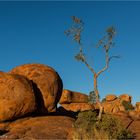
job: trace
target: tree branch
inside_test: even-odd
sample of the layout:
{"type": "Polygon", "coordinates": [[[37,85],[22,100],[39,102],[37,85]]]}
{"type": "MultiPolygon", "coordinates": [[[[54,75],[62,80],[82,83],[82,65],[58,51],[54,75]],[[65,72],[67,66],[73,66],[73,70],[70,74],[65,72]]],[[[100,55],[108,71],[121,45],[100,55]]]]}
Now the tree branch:
{"type": "Polygon", "coordinates": [[[97,73],[97,77],[98,76],[103,72],[108,69],[109,64],[109,60],[108,53],[106,50],[106,63],[104,68],[97,73]]]}
{"type": "Polygon", "coordinates": [[[95,74],[95,72],[93,68],[86,62],[88,61],[83,61],[85,65],[89,68],[92,73],[95,74]]]}
{"type": "Polygon", "coordinates": [[[113,58],[117,58],[117,59],[121,57],[120,55],[116,55],[109,57],[109,63],[113,58]]]}

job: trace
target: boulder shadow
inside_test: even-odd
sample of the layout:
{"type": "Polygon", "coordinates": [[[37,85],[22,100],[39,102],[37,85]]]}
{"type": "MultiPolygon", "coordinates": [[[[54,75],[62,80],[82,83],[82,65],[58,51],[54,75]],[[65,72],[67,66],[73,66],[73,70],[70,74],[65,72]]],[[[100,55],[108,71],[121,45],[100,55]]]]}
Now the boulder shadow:
{"type": "Polygon", "coordinates": [[[78,112],[69,111],[64,108],[61,106],[57,108],[56,112],[48,114],[48,115],[53,116],[51,115],[58,116],[66,116],[76,119],[78,114],[78,112]]]}
{"type": "Polygon", "coordinates": [[[39,116],[37,115],[42,115],[40,116],[48,114],[48,112],[46,108],[45,107],[44,103],[43,96],[39,88],[38,88],[36,83],[35,83],[31,80],[34,92],[35,99],[36,105],[36,110],[32,113],[33,117],[35,115],[39,116]]]}

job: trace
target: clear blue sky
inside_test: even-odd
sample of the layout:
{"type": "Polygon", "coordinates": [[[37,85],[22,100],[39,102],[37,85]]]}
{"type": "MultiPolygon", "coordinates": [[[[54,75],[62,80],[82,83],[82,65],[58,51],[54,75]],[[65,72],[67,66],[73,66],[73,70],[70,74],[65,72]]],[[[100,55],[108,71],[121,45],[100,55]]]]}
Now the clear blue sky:
{"type": "Polygon", "coordinates": [[[97,70],[104,66],[104,56],[103,52],[98,52],[93,48],[96,43],[104,34],[105,29],[111,25],[112,25],[116,28],[117,32],[115,39],[115,46],[112,50],[112,54],[121,54],[121,59],[117,60],[113,60],[110,64],[109,70],[102,74],[99,79],[98,87],[102,98],[108,93],[119,95],[125,93],[132,95],[134,102],[140,101],[140,35],[140,2],[74,2],[55,2],[0,2],[0,71],[8,71],[16,66],[27,63],[41,63],[46,64],[54,68],[60,75],[64,84],[64,88],[85,93],[89,93],[93,88],[93,81],[92,74],[85,65],[74,60],[74,56],[78,51],[76,47],[76,44],[64,35],[64,31],[70,27],[71,23],[71,16],[75,15],[83,19],[85,23],[85,28],[83,36],[83,42],[85,46],[85,51],[90,63],[94,65],[97,70]]]}

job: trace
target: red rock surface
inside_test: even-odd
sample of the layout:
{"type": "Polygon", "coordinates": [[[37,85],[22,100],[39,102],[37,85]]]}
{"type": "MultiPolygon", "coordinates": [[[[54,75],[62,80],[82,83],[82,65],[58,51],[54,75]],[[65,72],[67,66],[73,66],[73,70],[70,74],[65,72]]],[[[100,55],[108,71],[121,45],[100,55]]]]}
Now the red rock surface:
{"type": "MultiPolygon", "coordinates": [[[[125,127],[126,128],[132,131],[136,140],[139,140],[140,138],[140,115],[138,119],[138,116],[134,117],[133,115],[133,117],[128,115],[131,115],[127,112],[123,112],[121,115],[119,114],[114,115],[120,120],[121,120],[123,124],[125,127]]],[[[132,112],[134,111],[133,109],[132,112]]]]}
{"type": "Polygon", "coordinates": [[[131,118],[135,120],[140,120],[140,111],[136,110],[130,110],[128,113],[131,118]]]}
{"type": "Polygon", "coordinates": [[[122,94],[119,96],[119,100],[120,99],[124,101],[131,102],[132,98],[130,95],[126,94],[122,94]]]}
{"type": "Polygon", "coordinates": [[[125,111],[125,107],[123,106],[121,101],[118,99],[117,99],[113,101],[108,101],[110,102],[106,101],[102,103],[103,109],[105,113],[114,113],[122,111],[125,111]]]}
{"type": "MultiPolygon", "coordinates": [[[[1,129],[0,139],[4,140],[8,140],[10,139],[15,140],[13,139],[31,140],[31,139],[36,140],[36,139],[47,140],[70,139],[72,138],[73,130],[72,124],[74,123],[75,119],[71,118],[72,117],[60,116],[44,116],[40,117],[35,116],[37,117],[29,117],[16,120],[12,122],[6,122],[0,123],[0,131],[1,129]]],[[[118,114],[114,114],[114,116],[121,120],[125,128],[130,129],[135,135],[135,139],[140,139],[140,120],[135,120],[129,117],[127,113],[125,112],[119,112],[118,114]]]]}
{"type": "Polygon", "coordinates": [[[133,131],[136,137],[136,140],[140,140],[140,120],[136,120],[132,121],[132,122],[129,127],[130,130],[132,130],[132,133],[133,131]]]}
{"type": "Polygon", "coordinates": [[[140,111],[140,102],[136,102],[135,110],[140,111]]]}
{"type": "Polygon", "coordinates": [[[105,99],[107,100],[105,101],[113,101],[118,98],[117,97],[117,96],[113,94],[108,94],[105,99]]]}
{"type": "Polygon", "coordinates": [[[67,139],[68,133],[71,131],[73,122],[74,122],[74,119],[69,117],[63,116],[44,116],[40,117],[36,117],[32,118],[33,117],[28,118],[20,119],[16,121],[9,123],[8,123],[4,125],[2,122],[0,125],[0,129],[3,130],[5,129],[5,134],[1,135],[0,138],[1,139],[19,139],[26,140],[31,139],[38,140],[36,139],[44,140],[48,140],[67,139]]]}
{"type": "Polygon", "coordinates": [[[86,103],[73,103],[69,104],[61,104],[64,109],[68,111],[79,112],[80,111],[93,110],[95,109],[94,105],[86,103]]]}
{"type": "Polygon", "coordinates": [[[85,94],[78,92],[68,90],[64,89],[62,93],[62,95],[59,102],[61,104],[77,103],[87,103],[88,101],[88,96],[85,94]]]}
{"type": "Polygon", "coordinates": [[[17,75],[7,74],[3,72],[0,72],[0,121],[12,120],[13,119],[17,118],[34,111],[36,109],[35,106],[35,97],[34,95],[32,86],[30,81],[24,77],[22,76],[17,75]]]}
{"type": "Polygon", "coordinates": [[[62,81],[57,72],[52,68],[48,66],[41,64],[26,64],[17,67],[13,69],[12,69],[10,73],[12,73],[22,75],[26,77],[32,81],[33,81],[35,91],[34,91],[38,99],[37,101],[38,103],[38,109],[42,111],[40,112],[46,113],[50,112],[54,112],[56,111],[56,107],[59,100],[61,96],[62,92],[62,81]]]}

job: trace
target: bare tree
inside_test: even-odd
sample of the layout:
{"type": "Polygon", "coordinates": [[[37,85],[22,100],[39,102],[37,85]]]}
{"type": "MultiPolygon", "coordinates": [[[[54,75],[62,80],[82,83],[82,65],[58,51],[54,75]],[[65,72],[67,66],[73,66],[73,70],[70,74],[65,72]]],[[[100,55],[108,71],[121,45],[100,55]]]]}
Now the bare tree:
{"type": "Polygon", "coordinates": [[[109,65],[109,62],[114,58],[119,58],[119,56],[110,56],[109,54],[110,50],[114,44],[113,39],[115,35],[116,32],[114,27],[109,27],[106,31],[105,37],[104,35],[103,38],[99,40],[96,46],[97,48],[102,47],[104,51],[105,55],[105,66],[100,70],[96,72],[94,68],[94,65],[93,67],[89,64],[85,55],[83,51],[83,44],[81,38],[82,32],[84,29],[84,24],[82,20],[74,16],[72,18],[73,23],[71,27],[67,30],[65,32],[66,35],[72,37],[72,39],[78,43],[79,48],[79,52],[80,53],[76,54],[75,58],[79,61],[83,62],[92,73],[93,75],[93,82],[94,88],[95,100],[99,108],[99,114],[98,118],[99,120],[101,119],[101,115],[103,110],[103,108],[100,101],[99,97],[98,84],[97,82],[99,75],[108,69],[109,65]]]}

